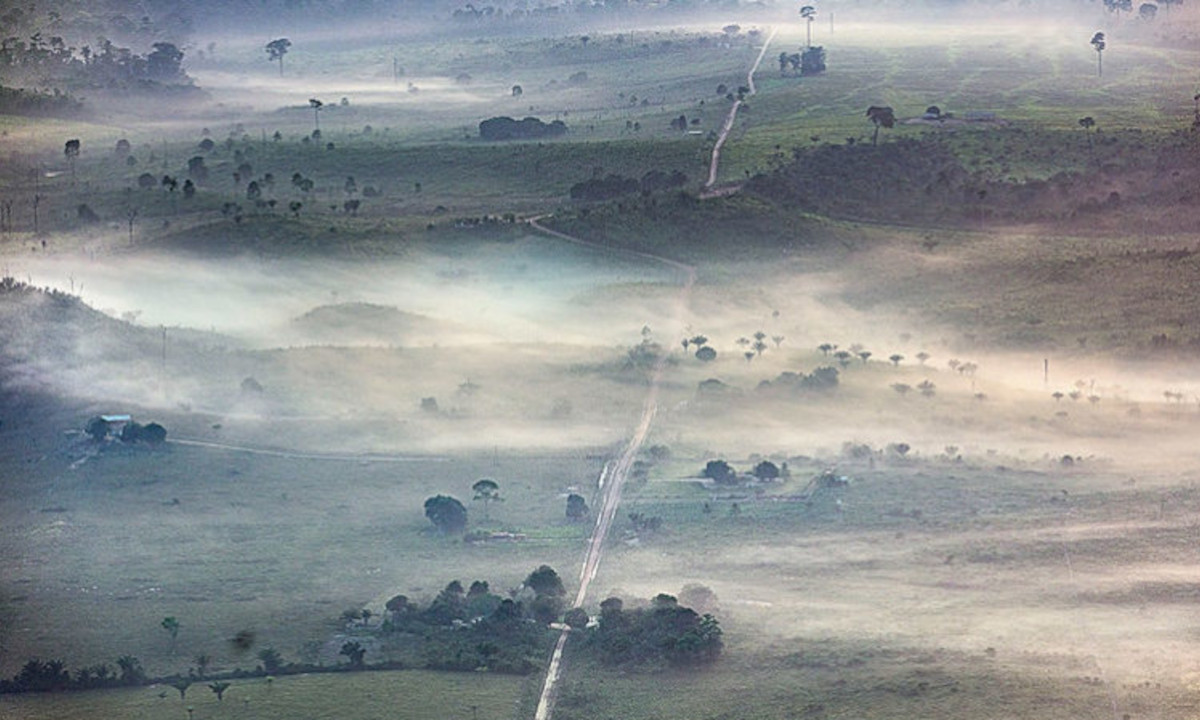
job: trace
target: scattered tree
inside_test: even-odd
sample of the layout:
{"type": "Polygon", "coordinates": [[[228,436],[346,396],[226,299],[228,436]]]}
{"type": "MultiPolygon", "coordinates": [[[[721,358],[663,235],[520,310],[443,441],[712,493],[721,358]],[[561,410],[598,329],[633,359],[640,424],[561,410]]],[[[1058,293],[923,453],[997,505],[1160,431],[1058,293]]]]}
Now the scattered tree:
{"type": "Polygon", "coordinates": [[[484,516],[485,522],[489,517],[489,504],[493,502],[502,502],[499,492],[499,486],[495,481],[489,478],[482,478],[472,485],[472,489],[474,493],[474,500],[482,501],[484,508],[484,516]]]}
{"type": "Polygon", "coordinates": [[[579,521],[585,518],[589,515],[590,511],[584,497],[578,494],[571,493],[567,495],[566,506],[566,517],[570,520],[575,521],[579,521]]]}
{"type": "Polygon", "coordinates": [[[532,590],[539,596],[543,595],[557,597],[565,596],[566,592],[563,583],[554,569],[547,565],[541,565],[527,576],[523,584],[532,590]]]}
{"type": "Polygon", "coordinates": [[[805,19],[807,23],[806,28],[807,32],[806,39],[806,47],[812,47],[811,40],[811,30],[816,14],[816,8],[810,5],[805,5],[800,8],[800,16],[805,19]]]}
{"type": "Polygon", "coordinates": [[[1090,41],[1091,45],[1097,53],[1098,71],[1098,77],[1102,75],[1102,54],[1106,47],[1106,38],[1104,32],[1096,32],[1092,37],[1090,41]]]}
{"type": "Polygon", "coordinates": [[[313,138],[316,139],[320,138],[319,131],[319,113],[324,105],[324,103],[318,99],[314,98],[310,98],[308,102],[314,113],[314,131],[313,138]]]}
{"type": "Polygon", "coordinates": [[[283,77],[283,58],[288,52],[292,44],[287,38],[279,38],[266,44],[265,48],[269,61],[278,61],[279,65],[280,76],[283,77]]]}
{"type": "Polygon", "coordinates": [[[1078,120],[1078,125],[1085,130],[1085,134],[1087,138],[1089,150],[1093,148],[1092,134],[1091,131],[1096,124],[1094,118],[1089,115],[1078,120]]]}
{"type": "Polygon", "coordinates": [[[185,700],[186,691],[193,682],[188,678],[180,678],[170,683],[171,686],[179,692],[181,700],[185,700]]]}
{"type": "Polygon", "coordinates": [[[460,501],[452,497],[443,495],[439,495],[429,498],[424,502],[425,515],[441,533],[456,533],[464,530],[467,523],[467,511],[460,501]]]}
{"type": "Polygon", "coordinates": [[[231,685],[229,682],[218,681],[209,684],[208,687],[217,697],[219,702],[223,701],[223,694],[231,685]]]}
{"type": "Polygon", "coordinates": [[[727,462],[721,459],[713,460],[707,462],[705,467],[701,474],[701,477],[708,478],[719,484],[733,484],[737,482],[737,473],[727,462]]]}
{"type": "Polygon", "coordinates": [[[76,174],[76,161],[80,154],[81,150],[81,141],[78,139],[71,139],[65,142],[64,153],[70,167],[72,176],[72,184],[75,184],[76,174]]]}
{"type": "Polygon", "coordinates": [[[896,122],[893,109],[887,106],[870,106],[866,112],[866,116],[870,122],[874,125],[874,131],[872,139],[872,146],[877,145],[878,134],[881,127],[890,129],[893,128],[896,122]]]}
{"type": "Polygon", "coordinates": [[[180,623],[174,616],[170,616],[164,618],[160,624],[163,629],[170,635],[172,651],[174,650],[174,645],[180,629],[180,623]]]}
{"type": "Polygon", "coordinates": [[[759,481],[772,481],[780,478],[780,468],[770,461],[765,460],[758,463],[751,472],[759,481]]]}

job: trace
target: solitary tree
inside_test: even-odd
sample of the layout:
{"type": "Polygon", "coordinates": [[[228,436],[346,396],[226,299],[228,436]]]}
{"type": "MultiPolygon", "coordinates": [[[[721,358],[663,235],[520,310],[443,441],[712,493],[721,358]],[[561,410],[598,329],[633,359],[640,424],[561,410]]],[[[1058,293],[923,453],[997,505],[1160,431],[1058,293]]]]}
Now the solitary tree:
{"type": "Polygon", "coordinates": [[[172,650],[174,649],[174,645],[180,628],[180,623],[174,616],[164,617],[161,623],[161,627],[170,634],[172,650]]]}
{"type": "Polygon", "coordinates": [[[1102,54],[1106,47],[1106,40],[1104,32],[1096,32],[1089,42],[1097,53],[1098,67],[1098,77],[1102,75],[1102,54]]]}
{"type": "Polygon", "coordinates": [[[1087,116],[1078,120],[1079,126],[1083,128],[1087,137],[1089,150],[1093,147],[1091,129],[1096,125],[1094,118],[1087,116]]]}
{"type": "Polygon", "coordinates": [[[737,473],[726,461],[719,459],[707,462],[700,476],[710,479],[719,484],[732,484],[737,482],[737,473]]]}
{"type": "Polygon", "coordinates": [[[1138,7],[1139,16],[1142,20],[1151,21],[1155,19],[1157,14],[1158,9],[1157,5],[1150,3],[1143,3],[1138,7]]]}
{"type": "Polygon", "coordinates": [[[283,58],[288,52],[292,44],[287,38],[279,38],[266,44],[265,49],[268,55],[269,61],[279,61],[280,76],[283,76],[283,58]]]}
{"type": "Polygon", "coordinates": [[[443,533],[461,532],[467,525],[467,511],[460,501],[450,496],[438,495],[426,500],[424,504],[426,517],[443,533]]]}
{"type": "Polygon", "coordinates": [[[587,517],[590,512],[585,498],[579,494],[571,493],[567,496],[566,507],[566,515],[569,520],[578,521],[587,517]]]}
{"type": "Polygon", "coordinates": [[[229,682],[218,681],[209,684],[208,686],[213,693],[217,696],[219,702],[223,701],[223,693],[231,686],[229,682]]]}
{"type": "Polygon", "coordinates": [[[70,139],[65,143],[64,152],[70,166],[72,175],[72,185],[75,181],[75,170],[76,162],[81,150],[81,141],[78,139],[70,139]]]}
{"type": "Polygon", "coordinates": [[[810,5],[805,5],[800,8],[800,14],[807,22],[807,28],[806,47],[811,47],[811,28],[816,15],[816,8],[810,5]]]}
{"type": "Polygon", "coordinates": [[[325,103],[315,98],[310,98],[309,103],[314,112],[314,132],[319,134],[319,112],[325,103]]]}
{"type": "Polygon", "coordinates": [[[895,121],[894,110],[888,106],[870,106],[866,112],[866,117],[874,124],[874,131],[872,139],[872,146],[877,145],[877,140],[880,128],[882,127],[890,129],[894,127],[895,121]]]}
{"type": "Polygon", "coordinates": [[[488,507],[491,502],[503,502],[499,494],[499,486],[495,481],[489,478],[482,478],[471,486],[474,493],[474,499],[483,502],[485,520],[489,519],[489,512],[488,507]]]}
{"type": "Polygon", "coordinates": [[[560,597],[566,594],[564,586],[560,578],[554,569],[547,565],[541,565],[527,576],[524,585],[535,592],[539,596],[547,596],[560,597]]]}
{"type": "Polygon", "coordinates": [[[768,460],[763,460],[755,466],[751,472],[758,480],[765,481],[771,481],[780,478],[780,469],[772,462],[768,460]]]}
{"type": "Polygon", "coordinates": [[[181,700],[185,699],[186,692],[192,683],[190,679],[186,678],[181,678],[171,683],[171,686],[180,693],[181,700]]]}

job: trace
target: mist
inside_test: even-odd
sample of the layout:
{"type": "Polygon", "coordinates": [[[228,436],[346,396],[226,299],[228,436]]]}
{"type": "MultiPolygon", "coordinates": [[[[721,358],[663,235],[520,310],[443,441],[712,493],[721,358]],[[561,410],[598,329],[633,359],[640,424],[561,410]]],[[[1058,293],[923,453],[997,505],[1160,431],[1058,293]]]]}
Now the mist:
{"type": "MultiPolygon", "coordinates": [[[[269,718],[284,700],[339,718],[401,711],[412,718],[815,717],[1187,716],[1197,665],[1190,650],[1200,398],[1195,181],[1200,16],[1192,5],[827,3],[801,10],[786,3],[430,3],[244,7],[184,21],[155,6],[144,27],[104,27],[117,46],[101,60],[92,20],[66,6],[33,83],[40,8],[12,21],[27,43],[0,56],[0,101],[0,463],[0,705],[32,719],[45,699],[74,719],[104,684],[36,694],[18,674],[32,658],[60,658],[73,671],[135,655],[146,673],[103,702],[184,702],[204,719],[231,708],[269,718]],[[724,629],[710,657],[626,662],[604,632],[689,606],[724,629]],[[529,641],[487,636],[503,603],[529,641]],[[551,600],[528,581],[551,565],[564,585],[551,600]],[[506,117],[522,129],[506,140],[486,135],[483,122],[506,117]],[[431,509],[448,498],[462,505],[461,524],[443,524],[431,509]],[[328,681],[322,701],[300,694],[328,681]],[[288,39],[282,58],[265,44],[288,39]]],[[[117,703],[106,716],[138,717],[117,703]]]]}

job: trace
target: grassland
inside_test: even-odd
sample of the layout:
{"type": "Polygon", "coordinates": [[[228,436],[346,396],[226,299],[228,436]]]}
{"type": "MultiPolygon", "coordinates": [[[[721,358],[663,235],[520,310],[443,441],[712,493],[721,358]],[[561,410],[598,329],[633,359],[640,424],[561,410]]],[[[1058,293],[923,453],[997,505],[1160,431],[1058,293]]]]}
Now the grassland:
{"type": "Polygon", "coordinates": [[[193,685],[182,701],[174,688],[164,686],[63,695],[4,697],[0,703],[7,716],[36,720],[85,716],[118,717],[133,720],[169,717],[265,719],[299,715],[316,719],[344,718],[350,720],[390,716],[470,718],[474,717],[517,718],[526,716],[530,695],[536,690],[527,679],[484,674],[433,673],[424,670],[331,675],[288,676],[234,683],[220,703],[204,684],[193,685]]]}
{"type": "MultiPolygon", "coordinates": [[[[836,35],[815,38],[829,53],[829,72],[817,78],[782,77],[767,64],[724,152],[722,184],[776,170],[826,145],[868,141],[867,105],[886,103],[907,119],[933,104],[955,114],[986,110],[1003,122],[937,128],[901,123],[880,142],[930,139],[988,181],[1026,183],[1065,173],[1093,179],[1076,199],[1117,188],[1129,201],[1105,215],[1015,228],[971,216],[903,228],[878,217],[825,216],[755,193],[697,201],[711,140],[729,104],[715,88],[740,84],[761,40],[666,30],[560,38],[487,37],[386,45],[299,44],[280,80],[255,42],[232,41],[194,72],[223,106],[148,123],[129,114],[38,124],[0,117],[13,162],[0,169],[0,197],[14,200],[14,225],[0,247],[7,273],[74,292],[106,312],[7,306],[0,512],[0,673],[11,675],[28,657],[62,657],[73,667],[137,654],[153,675],[186,671],[203,652],[219,671],[256,664],[228,640],[243,629],[290,660],[336,664],[344,609],[375,609],[396,592],[427,599],[450,580],[484,579],[506,591],[544,562],[572,581],[588,528],[565,522],[564,493],[591,492],[601,464],[638,418],[647,379],[626,360],[642,329],[671,356],[650,443],[672,450],[628,489],[623,511],[662,517],[664,530],[648,536],[621,519],[597,585],[632,601],[700,582],[716,591],[728,647],[720,663],[698,674],[633,674],[570,656],[557,718],[715,718],[1195,716],[1194,557],[1196,379],[1183,363],[1200,336],[1190,285],[1196,268],[1185,159],[1174,183],[1154,169],[1190,121],[1195,49],[1160,49],[1148,34],[1121,26],[1099,79],[1080,26],[886,27],[845,18],[836,35]],[[487,518],[469,501],[473,528],[519,532],[522,542],[469,544],[433,533],[420,504],[435,492],[469,499],[471,482],[493,476],[505,499],[487,518]],[[99,453],[72,434],[92,413],[130,409],[199,444],[99,453]],[[608,172],[636,178],[653,169],[687,173],[686,191],[582,206],[567,201],[570,185],[608,172]],[[499,113],[564,119],[573,131],[557,141],[489,145],[474,138],[477,121],[499,113]],[[842,366],[836,391],[807,395],[761,384],[835,362],[815,348],[827,342],[874,353],[842,366]],[[763,457],[791,465],[787,482],[716,489],[694,476],[714,456],[746,469],[763,457]],[[139,174],[186,176],[185,160],[203,154],[210,175],[194,197],[136,185],[139,174]],[[678,277],[622,249],[648,250],[696,264],[699,279],[677,324],[678,277]],[[590,250],[536,237],[514,220],[546,212],[556,227],[608,248],[590,250]],[[272,172],[274,208],[256,207],[232,173],[245,161],[257,180],[272,172]],[[810,479],[832,466],[850,485],[798,499],[810,479]],[[701,363],[678,340],[705,333],[719,357],[701,363]],[[64,138],[81,137],[85,151],[73,170],[61,155],[64,138]],[[757,356],[743,355],[755,330],[780,339],[757,356]],[[694,136],[668,130],[679,113],[698,120],[694,136]],[[134,166],[111,153],[119,137],[132,140],[134,166]],[[310,96],[326,98],[315,142],[310,96]],[[158,624],[168,615],[183,624],[174,644],[158,624]],[[102,222],[82,223],[76,209],[86,202],[102,222]],[[894,390],[934,382],[932,397],[894,390]],[[1088,137],[1077,122],[1092,115],[1101,133],[1088,137]],[[971,375],[949,368],[950,359],[979,364],[971,375]],[[315,180],[309,192],[291,185],[293,172],[315,180]],[[31,232],[36,191],[41,235],[31,232]]],[[[408,672],[335,674],[238,682],[221,705],[199,684],[182,704],[171,688],[0,698],[0,714],[19,718],[158,717],[192,706],[197,717],[528,717],[538,679],[408,672]]],[[[796,49],[800,26],[782,28],[775,46],[796,49]]]]}

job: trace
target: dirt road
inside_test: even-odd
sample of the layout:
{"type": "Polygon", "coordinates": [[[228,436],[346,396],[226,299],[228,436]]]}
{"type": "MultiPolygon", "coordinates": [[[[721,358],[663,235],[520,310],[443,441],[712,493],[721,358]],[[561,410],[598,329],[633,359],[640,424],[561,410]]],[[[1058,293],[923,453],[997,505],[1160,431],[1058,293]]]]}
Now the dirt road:
{"type": "MultiPolygon", "coordinates": [[[[603,554],[604,545],[620,504],[623,486],[651,427],[656,412],[660,385],[667,359],[665,354],[658,358],[650,373],[647,395],[639,422],[618,458],[605,464],[598,481],[600,500],[596,517],[596,523],[588,543],[585,559],[580,573],[579,588],[572,606],[581,607],[585,601],[592,581],[596,576],[603,554]]],[[[562,240],[603,251],[644,258],[679,271],[684,275],[673,313],[675,324],[682,326],[684,315],[696,277],[694,268],[684,263],[642,252],[607,248],[546,228],[535,218],[528,221],[532,227],[562,240]]],[[[552,711],[554,694],[560,674],[562,655],[570,633],[570,629],[564,629],[559,636],[548,667],[546,677],[535,714],[535,720],[549,720],[552,711]]]]}
{"type": "MultiPolygon", "coordinates": [[[[721,150],[727,138],[733,127],[738,111],[743,103],[743,98],[738,98],[731,107],[720,132],[714,145],[711,158],[708,178],[704,186],[705,191],[710,191],[716,182],[718,172],[721,150]]],[[[754,75],[766,54],[777,31],[772,29],[755,61],[748,72],[746,86],[749,90],[748,95],[756,95],[756,87],[754,81],[754,75]]]]}

